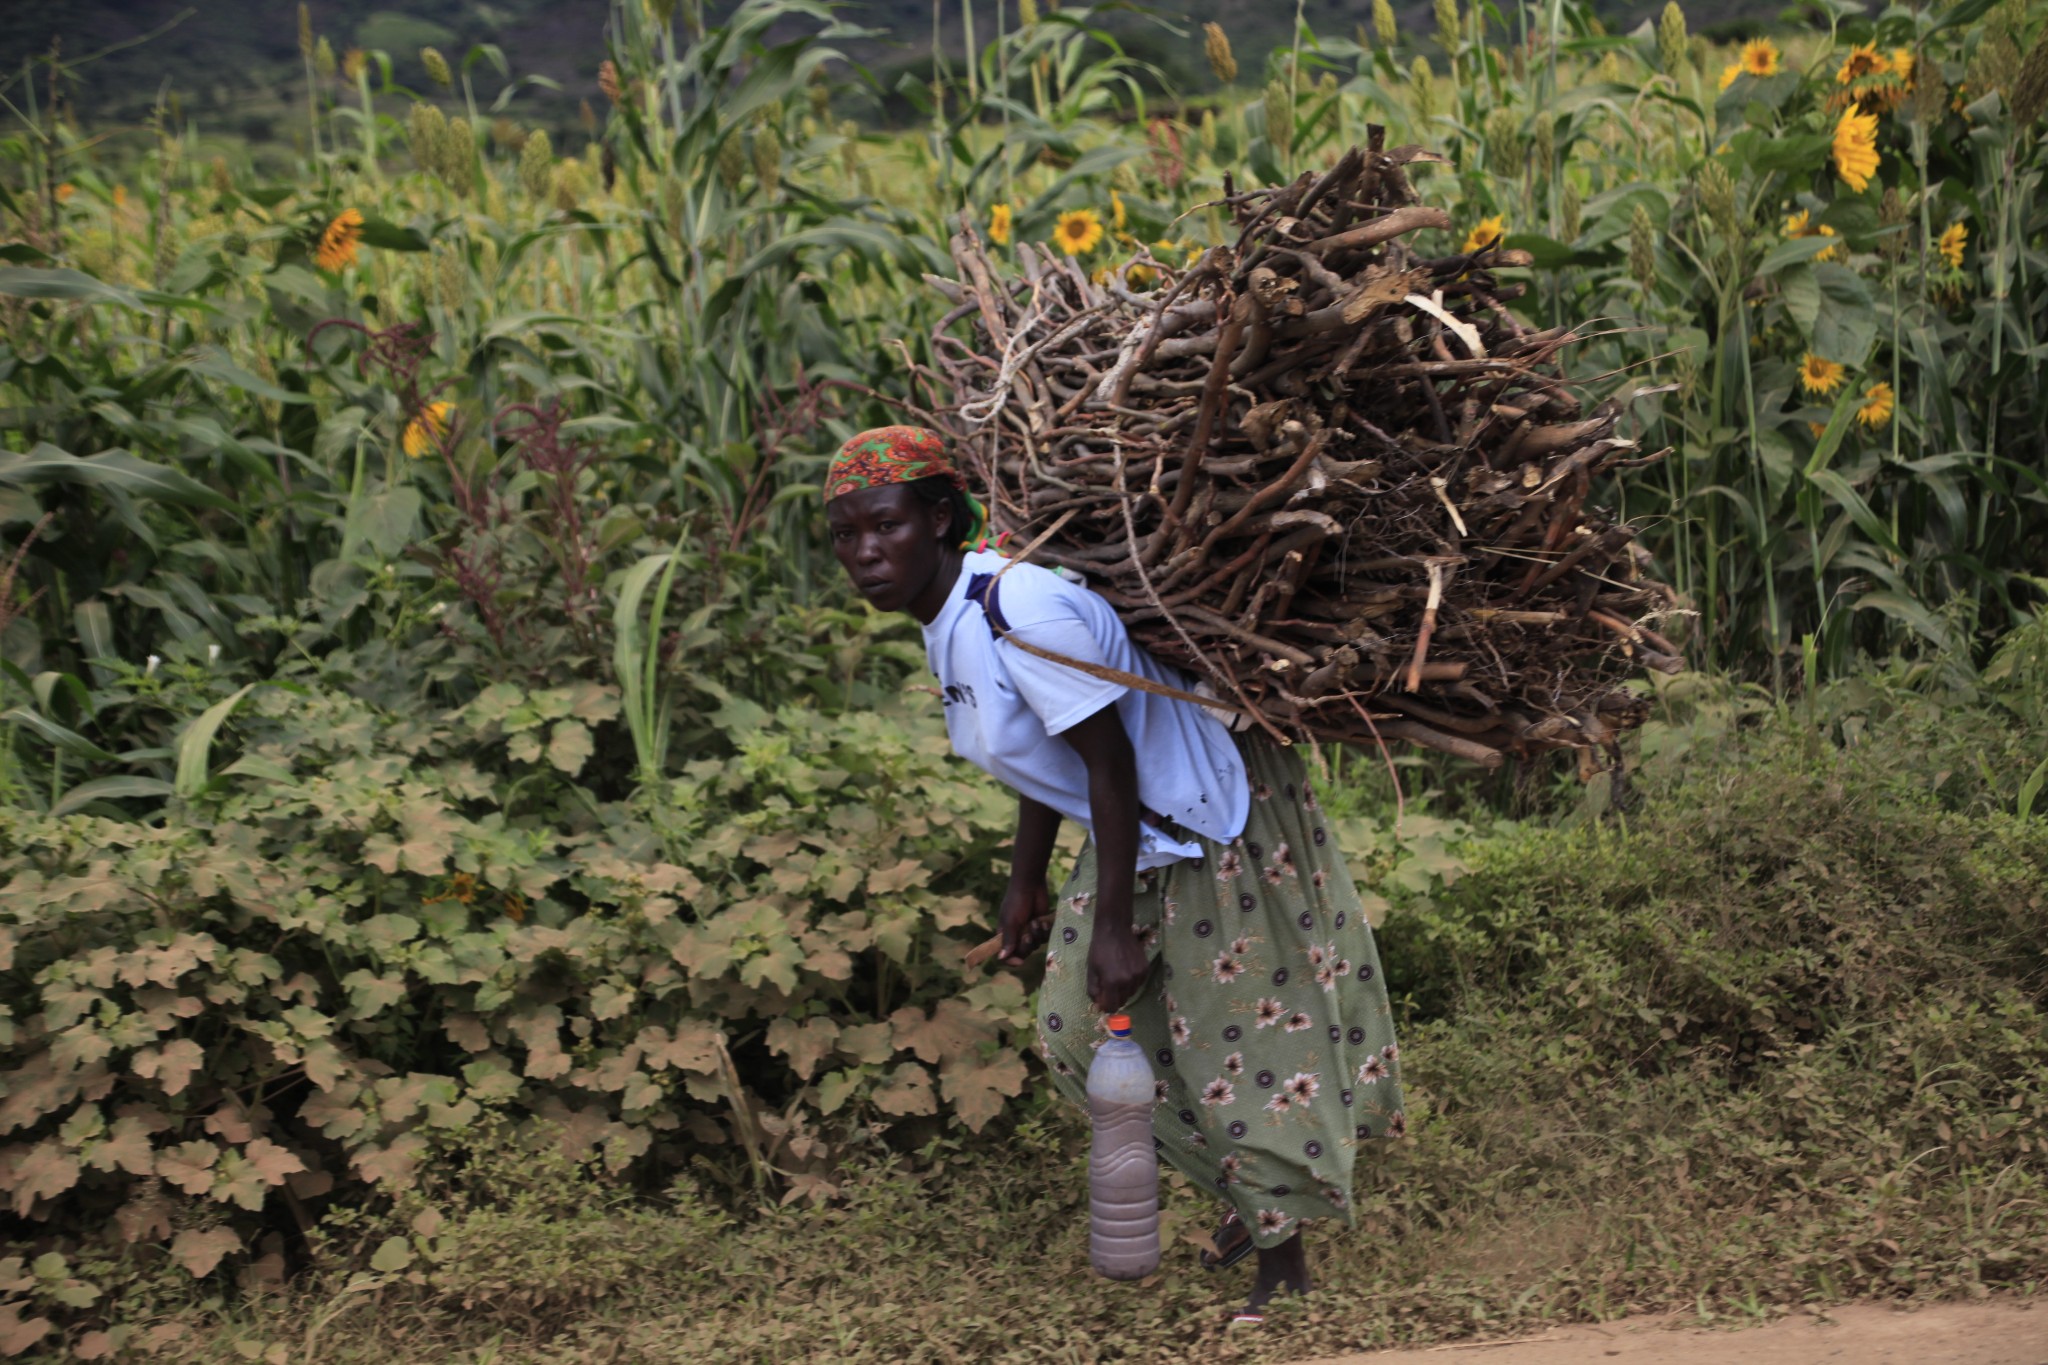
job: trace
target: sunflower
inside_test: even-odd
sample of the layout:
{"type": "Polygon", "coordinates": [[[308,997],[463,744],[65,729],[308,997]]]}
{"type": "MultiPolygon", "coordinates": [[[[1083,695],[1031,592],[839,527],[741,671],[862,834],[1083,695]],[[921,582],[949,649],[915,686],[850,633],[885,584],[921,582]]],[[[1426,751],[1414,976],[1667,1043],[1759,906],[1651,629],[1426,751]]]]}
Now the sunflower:
{"type": "Polygon", "coordinates": [[[1100,219],[1093,210],[1084,208],[1063,212],[1059,215],[1053,236],[1054,242],[1069,256],[1081,255],[1091,251],[1098,245],[1105,233],[1100,219]]]}
{"type": "Polygon", "coordinates": [[[1773,76],[1780,71],[1780,54],[1776,46],[1767,39],[1758,38],[1746,42],[1741,50],[1739,64],[1742,71],[1759,78],[1773,76]]]}
{"type": "Polygon", "coordinates": [[[1837,71],[1836,82],[1839,89],[1828,98],[1827,106],[1830,111],[1857,104],[1865,113],[1880,113],[1892,111],[1902,102],[1909,90],[1910,54],[1899,48],[1891,56],[1879,52],[1873,43],[1853,47],[1837,71]]]}
{"type": "Polygon", "coordinates": [[[332,272],[339,271],[356,262],[364,219],[356,208],[346,208],[331,221],[321,234],[315,254],[316,263],[321,269],[332,272]]]}
{"type": "Polygon", "coordinates": [[[1895,407],[1895,396],[1890,383],[1879,381],[1866,390],[1863,401],[1857,410],[1856,419],[1864,425],[1873,429],[1885,425],[1892,417],[1895,407]]]}
{"type": "Polygon", "coordinates": [[[1956,222],[1948,226],[1941,234],[1937,244],[1938,251],[1951,268],[1960,268],[1968,241],[1968,229],[1964,223],[1956,222]]]}
{"type": "Polygon", "coordinates": [[[1120,232],[1127,228],[1128,218],[1126,207],[1118,191],[1112,190],[1110,196],[1113,228],[1120,232]]]}
{"type": "Polygon", "coordinates": [[[1849,85],[1864,78],[1889,74],[1893,68],[1891,60],[1878,52],[1873,43],[1854,46],[1837,72],[1836,80],[1839,85],[1849,85]]]}
{"type": "Polygon", "coordinates": [[[59,204],[64,204],[69,202],[76,192],[76,186],[69,182],[65,182],[57,186],[53,192],[56,200],[59,204]]]}
{"type": "Polygon", "coordinates": [[[1007,246],[1012,241],[1013,216],[1013,207],[1005,202],[992,206],[988,228],[988,237],[995,245],[1007,246]]]}
{"type": "Polygon", "coordinates": [[[1892,50],[1890,58],[1893,71],[1903,86],[1908,90],[1913,89],[1915,64],[1912,52],[1905,48],[1896,48],[1892,50]]]}
{"type": "Polygon", "coordinates": [[[1846,371],[1843,365],[1808,352],[1803,356],[1800,368],[1800,383],[1809,394],[1828,394],[1840,387],[1844,380],[1846,371]]]}
{"type": "MultiPolygon", "coordinates": [[[[1786,218],[1783,233],[1788,238],[1833,237],[1837,235],[1832,227],[1822,224],[1811,224],[1809,211],[1802,209],[1786,218]]],[[[1840,245],[1831,245],[1820,252],[1815,259],[1822,261],[1840,259],[1845,253],[1840,245]]]]}
{"type": "Polygon", "coordinates": [[[1878,121],[1876,115],[1862,113],[1851,107],[1843,112],[1834,132],[1832,152],[1839,178],[1854,191],[1861,192],[1867,187],[1880,164],[1880,157],[1875,146],[1878,121]]]}
{"type": "Polygon", "coordinates": [[[1482,219],[1468,234],[1461,249],[1463,253],[1469,254],[1499,246],[1505,234],[1504,216],[1494,215],[1482,219]]]}
{"type": "Polygon", "coordinates": [[[406,456],[417,459],[439,448],[450,432],[455,406],[448,401],[437,401],[429,404],[407,424],[403,431],[401,441],[402,448],[406,456]]]}

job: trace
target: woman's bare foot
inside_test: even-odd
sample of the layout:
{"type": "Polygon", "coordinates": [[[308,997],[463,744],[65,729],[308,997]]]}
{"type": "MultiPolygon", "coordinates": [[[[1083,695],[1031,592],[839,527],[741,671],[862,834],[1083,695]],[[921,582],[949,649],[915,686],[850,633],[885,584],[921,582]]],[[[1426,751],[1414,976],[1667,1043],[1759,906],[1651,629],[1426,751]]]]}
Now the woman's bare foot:
{"type": "Polygon", "coordinates": [[[1271,1299],[1282,1291],[1306,1295],[1312,1288],[1302,1235],[1298,1230],[1291,1238],[1275,1247],[1258,1249],[1255,1282],[1244,1311],[1248,1314],[1260,1314],[1271,1299]]]}

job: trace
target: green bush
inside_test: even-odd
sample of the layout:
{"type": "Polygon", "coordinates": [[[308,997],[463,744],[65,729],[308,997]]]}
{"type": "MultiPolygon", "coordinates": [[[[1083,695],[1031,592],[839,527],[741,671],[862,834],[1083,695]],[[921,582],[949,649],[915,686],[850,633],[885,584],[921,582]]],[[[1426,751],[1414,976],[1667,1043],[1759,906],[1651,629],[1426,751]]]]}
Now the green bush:
{"type": "MultiPolygon", "coordinates": [[[[2015,708],[2034,705],[2027,691],[1995,686],[1920,694],[1882,670],[1843,681],[1768,719],[1716,704],[1693,707],[1688,734],[1653,723],[1637,817],[1562,829],[1522,826],[1468,854],[1474,869],[1420,914],[1394,918],[1384,932],[1393,988],[1406,991],[1425,1015],[1452,1013],[1467,999],[1569,1000],[1581,1037],[1646,1063],[1705,1050],[1742,1067],[1791,1050],[1852,1019],[1880,1019],[1935,994],[1987,999],[2001,988],[2044,980],[2042,863],[2048,859],[2048,824],[2013,817],[2013,795],[2030,759],[2030,731],[2015,728],[2015,708]]],[[[2013,635],[2014,648],[2039,631],[2013,635]]]]}
{"type": "Polygon", "coordinates": [[[0,1132],[0,1186],[23,1225],[66,1240],[112,1225],[204,1274],[269,1228],[308,1227],[327,1202],[409,1189],[426,1159],[495,1117],[550,1126],[565,1152],[598,1154],[613,1174],[673,1166],[708,1144],[731,1152],[730,1174],[820,1196],[830,1191],[835,1128],[890,1128],[949,1115],[978,1130],[1025,1081],[1016,1032],[1029,1016],[1016,978],[963,973],[965,951],[984,934],[1009,803],[954,762],[927,713],[829,716],[789,707],[734,735],[730,758],[697,760],[641,804],[598,801],[577,780],[619,709],[611,690],[588,684],[527,692],[506,683],[438,714],[391,710],[329,690],[253,692],[235,717],[246,751],[210,796],[161,826],[0,808],[0,1132]]]}

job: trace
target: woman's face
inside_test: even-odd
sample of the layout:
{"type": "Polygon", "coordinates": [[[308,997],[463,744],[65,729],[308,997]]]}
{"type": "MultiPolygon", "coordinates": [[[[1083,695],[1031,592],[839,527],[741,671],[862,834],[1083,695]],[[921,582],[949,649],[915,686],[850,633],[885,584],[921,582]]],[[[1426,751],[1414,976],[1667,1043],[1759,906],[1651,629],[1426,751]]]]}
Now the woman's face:
{"type": "Polygon", "coordinates": [[[946,564],[951,515],[948,505],[924,503],[908,485],[896,484],[863,489],[835,498],[825,506],[834,552],[858,591],[880,611],[907,611],[927,622],[935,616],[951,583],[937,583],[946,564]]]}

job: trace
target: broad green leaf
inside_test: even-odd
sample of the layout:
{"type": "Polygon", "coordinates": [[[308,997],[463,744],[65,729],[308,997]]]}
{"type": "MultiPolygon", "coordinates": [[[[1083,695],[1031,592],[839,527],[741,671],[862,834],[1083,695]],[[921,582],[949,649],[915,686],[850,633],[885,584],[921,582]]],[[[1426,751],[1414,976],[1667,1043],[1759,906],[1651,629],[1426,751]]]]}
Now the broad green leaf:
{"type": "Polygon", "coordinates": [[[223,351],[217,348],[207,348],[196,358],[185,363],[191,372],[205,376],[260,397],[287,404],[311,404],[314,400],[310,395],[285,389],[275,383],[264,380],[239,366],[223,351]]]}
{"type": "Polygon", "coordinates": [[[118,658],[111,615],[105,602],[95,597],[80,602],[73,610],[73,622],[85,654],[85,661],[96,682],[104,687],[113,681],[114,674],[104,661],[118,658]]]}
{"type": "Polygon", "coordinates": [[[829,1116],[837,1112],[868,1079],[867,1068],[847,1068],[830,1073],[820,1081],[818,1093],[820,1114],[829,1116]]]}
{"type": "MultiPolygon", "coordinates": [[[[1800,134],[1768,133],[1748,129],[1731,140],[1731,147],[1736,154],[1736,161],[1758,173],[1769,171],[1794,171],[1820,165],[1832,141],[1831,136],[1825,133],[1800,134]]],[[[1744,78],[1723,97],[1723,108],[1728,107],[1731,95],[1735,97],[1749,78],[1744,78]]],[[[1798,80],[1795,75],[1792,79],[1795,89],[1798,80]]]]}
{"type": "Polygon", "coordinates": [[[82,484],[145,499],[190,506],[201,506],[229,512],[239,512],[237,504],[174,468],[142,459],[123,449],[111,449],[89,457],[75,456],[47,443],[39,443],[28,454],[0,453],[0,482],[28,487],[54,483],[82,484]]]}
{"type": "Polygon", "coordinates": [[[1875,344],[1880,327],[1876,306],[1864,280],[1846,267],[1829,261],[1812,266],[1822,305],[1810,333],[1816,353],[1854,368],[1861,366],[1875,344]]]}
{"type": "Polygon", "coordinates": [[[1991,10],[1998,0],[1962,0],[1962,2],[1942,14],[1926,32],[1926,36],[1930,37],[1948,28],[1967,26],[1973,24],[1991,10]]]}
{"type": "Polygon", "coordinates": [[[381,1241],[371,1259],[371,1269],[384,1273],[394,1273],[405,1269],[412,1261],[413,1253],[408,1239],[403,1236],[390,1236],[381,1241]]]}
{"type": "Polygon", "coordinates": [[[1809,478],[1827,467],[1851,424],[1855,411],[1862,400],[1852,387],[1840,395],[1804,471],[1809,478]]]}
{"type": "Polygon", "coordinates": [[[64,751],[85,759],[98,762],[118,762],[118,757],[75,732],[35,712],[22,708],[15,708],[1,715],[0,719],[12,722],[32,731],[48,742],[56,745],[64,751]]]}
{"type": "Polygon", "coordinates": [[[578,774],[594,752],[594,745],[590,729],[580,722],[564,720],[556,723],[553,727],[547,751],[548,760],[552,766],[571,776],[578,774]]]}
{"type": "Polygon", "coordinates": [[[365,541],[384,559],[395,558],[419,541],[423,497],[417,488],[408,485],[381,489],[351,504],[345,539],[365,541]]]}
{"type": "Polygon", "coordinates": [[[1802,333],[1810,339],[1821,312],[1821,292],[1810,263],[1802,263],[1785,268],[1780,275],[1780,297],[1785,308],[1802,333]]]}
{"type": "Polygon", "coordinates": [[[1939,618],[1920,603],[1894,592],[1881,590],[1863,594],[1852,604],[1856,610],[1877,610],[1902,622],[1936,646],[1946,648],[1951,644],[1950,632],[1939,618]]]}
{"type": "Polygon", "coordinates": [[[289,767],[274,760],[258,755],[246,755],[219,771],[219,776],[247,776],[258,777],[272,783],[289,783],[295,780],[295,775],[289,767]]]}
{"type": "Polygon", "coordinates": [[[1021,1058],[1010,1052],[1002,1052],[986,1063],[974,1054],[965,1054],[950,1060],[940,1073],[940,1091],[959,1119],[973,1132],[979,1133],[988,1121],[1000,1113],[1007,1098],[1021,1093],[1028,1077],[1027,1069],[1021,1058]]]}
{"type": "Polygon", "coordinates": [[[364,245],[377,248],[407,252],[423,252],[429,250],[430,242],[415,229],[395,224],[382,218],[366,216],[361,227],[361,238],[364,245]]]}
{"type": "Polygon", "coordinates": [[[1795,454],[1792,444],[1783,431],[1775,428],[1765,428],[1756,432],[1756,453],[1764,475],[1766,504],[1773,507],[1778,506],[1797,469],[1795,454]]]}
{"type": "Polygon", "coordinates": [[[1768,253],[1758,267],[1758,274],[1772,277],[1791,266],[1810,262],[1823,252],[1841,245],[1840,240],[1818,235],[1807,237],[1798,237],[1780,243],[1768,253]]]}
{"type": "Polygon", "coordinates": [[[1527,251],[1533,258],[1534,267],[1539,270],[1552,270],[1573,267],[1587,267],[1599,265],[1611,258],[1609,253],[1580,250],[1549,237],[1535,233],[1509,233],[1501,244],[1507,248],[1527,251]]]}
{"type": "Polygon", "coordinates": [[[170,796],[174,791],[172,784],[153,778],[141,776],[114,776],[89,781],[71,789],[50,808],[51,816],[62,816],[82,809],[96,801],[130,798],[158,798],[170,796]]]}
{"type": "Polygon", "coordinates": [[[2048,759],[2044,759],[2033,771],[2027,780],[2022,785],[2018,794],[2017,813],[2021,821],[2030,818],[2035,802],[2048,779],[2048,759]]]}
{"type": "Polygon", "coordinates": [[[176,794],[187,799],[197,796],[207,783],[210,746],[220,727],[245,697],[260,684],[249,684],[207,709],[187,729],[178,742],[178,759],[175,786],[176,794]]]}
{"type": "Polygon", "coordinates": [[[875,1107],[887,1114],[904,1117],[935,1114],[938,1107],[932,1090],[930,1070],[915,1061],[906,1061],[895,1067],[884,1083],[874,1089],[870,1098],[875,1107]]]}
{"type": "Polygon", "coordinates": [[[203,1229],[190,1228],[180,1232],[171,1245],[170,1256],[195,1278],[202,1278],[211,1273],[225,1256],[243,1249],[240,1236],[227,1226],[203,1229]]]}
{"type": "Polygon", "coordinates": [[[0,293],[16,297],[92,303],[110,302],[138,310],[143,306],[141,300],[130,290],[106,283],[90,275],[68,268],[41,269],[17,266],[0,267],[0,293]]]}

